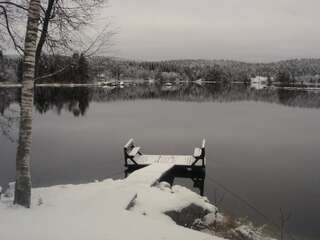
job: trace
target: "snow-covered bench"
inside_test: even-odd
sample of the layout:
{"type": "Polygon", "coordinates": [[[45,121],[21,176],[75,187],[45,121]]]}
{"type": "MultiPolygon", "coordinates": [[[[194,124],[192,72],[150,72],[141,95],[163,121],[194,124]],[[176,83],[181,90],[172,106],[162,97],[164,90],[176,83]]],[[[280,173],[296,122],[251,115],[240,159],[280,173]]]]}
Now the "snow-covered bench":
{"type": "Polygon", "coordinates": [[[202,162],[202,166],[205,166],[205,148],[206,140],[204,139],[203,138],[201,148],[195,148],[194,151],[193,158],[194,156],[195,160],[192,164],[193,167],[200,159],[202,162]]]}
{"type": "Polygon", "coordinates": [[[138,155],[142,155],[142,153],[140,151],[141,147],[136,147],[134,144],[134,139],[130,139],[125,145],[124,148],[125,166],[128,166],[128,160],[132,161],[133,163],[138,165],[138,163],[133,159],[138,155]]]}

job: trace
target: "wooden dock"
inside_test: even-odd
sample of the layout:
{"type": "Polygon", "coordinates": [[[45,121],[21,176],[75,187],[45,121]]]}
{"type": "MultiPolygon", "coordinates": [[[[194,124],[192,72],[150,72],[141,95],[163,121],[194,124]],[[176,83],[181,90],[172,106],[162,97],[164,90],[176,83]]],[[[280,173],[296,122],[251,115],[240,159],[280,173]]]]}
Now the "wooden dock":
{"type": "Polygon", "coordinates": [[[140,146],[135,146],[134,140],[130,139],[124,146],[124,150],[125,166],[130,167],[135,166],[133,167],[145,166],[150,165],[156,163],[162,164],[163,163],[167,164],[171,164],[192,169],[193,168],[205,168],[206,163],[205,154],[205,140],[203,140],[200,148],[196,147],[194,151],[193,155],[147,155],[142,153],[140,146]]]}
{"type": "Polygon", "coordinates": [[[199,188],[201,196],[203,195],[204,189],[205,167],[206,165],[205,150],[205,140],[203,140],[200,148],[196,147],[193,152],[193,155],[150,155],[142,153],[141,147],[135,145],[134,140],[130,139],[124,146],[124,154],[126,170],[125,175],[127,181],[141,185],[151,186],[160,181],[167,181],[172,185],[174,180],[176,177],[193,179],[194,187],[199,188]]]}

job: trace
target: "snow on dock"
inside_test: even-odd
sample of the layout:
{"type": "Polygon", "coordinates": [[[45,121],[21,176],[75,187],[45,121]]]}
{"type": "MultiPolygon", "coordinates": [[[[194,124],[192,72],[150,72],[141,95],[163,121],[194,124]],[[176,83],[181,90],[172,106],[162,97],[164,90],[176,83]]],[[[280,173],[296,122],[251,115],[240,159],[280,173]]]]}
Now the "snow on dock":
{"type": "Polygon", "coordinates": [[[203,140],[201,148],[195,148],[193,155],[147,155],[142,153],[141,147],[135,146],[134,139],[130,139],[124,146],[124,150],[125,166],[128,167],[141,167],[157,163],[158,164],[173,164],[177,166],[189,168],[205,168],[206,163],[205,154],[205,140],[203,140]]]}
{"type": "MultiPolygon", "coordinates": [[[[138,189],[141,186],[145,186],[149,187],[154,185],[164,176],[171,170],[177,168],[187,170],[189,176],[193,175],[196,179],[201,179],[199,187],[201,195],[203,195],[203,185],[205,165],[205,140],[203,140],[201,148],[194,148],[194,155],[146,155],[141,152],[141,147],[136,147],[132,138],[124,145],[124,151],[125,165],[131,174],[124,180],[131,185],[135,185],[138,189]],[[202,174],[200,178],[199,177],[199,169],[202,174]]],[[[138,193],[136,193],[128,204],[126,209],[130,208],[130,207],[137,197],[138,193]]],[[[171,176],[171,184],[173,183],[173,179],[171,176]]]]}
{"type": "MultiPolygon", "coordinates": [[[[135,162],[139,165],[149,165],[155,163],[171,163],[175,165],[186,166],[190,166],[194,160],[194,158],[190,155],[139,155],[134,158],[135,162]]],[[[197,167],[198,166],[202,164],[199,162],[196,163],[197,167]]]]}
{"type": "Polygon", "coordinates": [[[126,205],[126,209],[130,209],[134,202],[138,196],[138,189],[142,187],[150,187],[156,184],[161,177],[168,171],[174,167],[174,165],[172,164],[160,164],[155,163],[147,167],[145,167],[136,171],[135,171],[128,176],[124,181],[126,183],[131,186],[135,186],[137,191],[133,194],[132,194],[129,200],[126,205]]]}
{"type": "Polygon", "coordinates": [[[170,163],[155,163],[151,165],[143,168],[139,170],[135,171],[127,177],[125,181],[130,183],[131,184],[136,184],[141,185],[152,186],[167,172],[174,167],[174,164],[170,163]]]}

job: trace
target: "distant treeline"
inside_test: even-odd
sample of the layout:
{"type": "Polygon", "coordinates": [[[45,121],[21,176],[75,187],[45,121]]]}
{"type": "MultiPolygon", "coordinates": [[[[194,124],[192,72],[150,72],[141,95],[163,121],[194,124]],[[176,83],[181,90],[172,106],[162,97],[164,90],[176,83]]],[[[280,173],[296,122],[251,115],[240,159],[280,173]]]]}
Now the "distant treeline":
{"type": "Polygon", "coordinates": [[[251,77],[260,76],[264,76],[279,82],[292,82],[296,80],[296,77],[305,76],[314,76],[320,74],[320,59],[298,59],[269,63],[248,63],[235,61],[219,60],[178,60],[151,62],[144,62],[123,60],[101,57],[97,57],[92,60],[94,68],[94,73],[101,79],[108,79],[112,78],[117,79],[153,79],[161,81],[173,81],[177,80],[188,81],[194,81],[200,79],[207,81],[214,81],[222,83],[238,82],[249,82],[251,77]]]}
{"type": "MultiPolygon", "coordinates": [[[[122,80],[129,79],[133,80],[138,79],[148,80],[153,79],[160,82],[187,81],[194,81],[200,79],[207,81],[213,81],[226,84],[233,82],[240,82],[249,83],[251,77],[260,76],[264,76],[275,81],[282,82],[286,84],[294,81],[298,82],[298,77],[305,76],[313,76],[320,75],[320,59],[298,59],[269,63],[248,63],[235,61],[219,60],[182,60],[160,61],[134,61],[103,57],[95,57],[88,59],[83,54],[75,54],[70,57],[58,55],[50,56],[43,55],[39,64],[36,69],[37,83],[86,83],[94,81],[101,81],[113,79],[122,80]]],[[[17,57],[5,57],[0,50],[0,82],[5,81],[14,82],[21,80],[22,64],[22,60],[17,57]]]]}

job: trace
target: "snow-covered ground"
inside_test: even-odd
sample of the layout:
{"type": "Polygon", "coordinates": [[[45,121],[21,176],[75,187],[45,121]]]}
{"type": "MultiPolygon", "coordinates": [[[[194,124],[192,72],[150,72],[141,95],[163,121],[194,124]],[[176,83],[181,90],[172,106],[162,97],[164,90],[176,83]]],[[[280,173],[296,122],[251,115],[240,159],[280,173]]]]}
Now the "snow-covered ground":
{"type": "Polygon", "coordinates": [[[163,213],[172,210],[179,210],[193,204],[200,206],[209,211],[214,211],[215,207],[204,198],[183,187],[177,186],[171,188],[164,183],[154,187],[142,186],[122,180],[108,180],[80,185],[65,185],[32,189],[32,208],[28,209],[12,205],[12,197],[1,196],[0,205],[0,240],[44,240],[68,240],[73,239],[82,240],[128,240],[139,240],[143,239],[158,240],[182,240],[203,240],[207,239],[214,240],[219,240],[220,238],[204,233],[179,226],[169,217],[163,213]],[[136,196],[133,207],[126,211],[128,203],[132,200],[136,196]]]}

